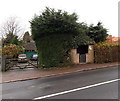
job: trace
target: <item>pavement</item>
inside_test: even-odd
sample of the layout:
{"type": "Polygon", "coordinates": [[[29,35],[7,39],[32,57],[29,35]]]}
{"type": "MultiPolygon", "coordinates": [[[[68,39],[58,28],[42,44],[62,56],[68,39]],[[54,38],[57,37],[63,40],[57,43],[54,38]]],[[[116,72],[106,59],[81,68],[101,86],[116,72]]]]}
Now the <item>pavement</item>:
{"type": "MultiPolygon", "coordinates": [[[[29,80],[17,82],[15,82],[0,84],[2,87],[2,99],[13,99],[10,101],[19,101],[16,99],[28,99],[27,101],[31,101],[30,99],[36,100],[43,99],[43,100],[44,101],[44,99],[52,99],[49,101],[54,101],[54,99],[90,99],[92,100],[90,101],[95,101],[91,99],[96,99],[96,100],[101,99],[99,100],[103,99],[103,101],[105,101],[105,99],[114,99],[118,99],[118,81],[120,80],[118,77],[118,72],[120,72],[120,68],[119,70],[117,66],[113,67],[106,68],[98,69],[97,69],[89,71],[75,72],[67,74],[61,75],[52,76],[48,77],[41,78],[29,80]]],[[[78,100],[81,101],[85,101],[83,100],[78,100]]],[[[118,100],[114,100],[116,101],[118,100]]]]}
{"type": "Polygon", "coordinates": [[[92,70],[96,69],[107,68],[115,66],[118,66],[119,65],[118,62],[113,62],[115,63],[111,63],[95,64],[80,64],[69,67],[61,68],[57,69],[59,68],[54,69],[56,68],[52,69],[40,69],[34,68],[18,69],[12,70],[5,72],[2,73],[1,71],[0,76],[1,74],[0,79],[1,79],[0,83],[6,83],[13,82],[22,81],[35,79],[40,78],[52,76],[59,75],[60,75],[76,72],[85,71],[92,70]]]}

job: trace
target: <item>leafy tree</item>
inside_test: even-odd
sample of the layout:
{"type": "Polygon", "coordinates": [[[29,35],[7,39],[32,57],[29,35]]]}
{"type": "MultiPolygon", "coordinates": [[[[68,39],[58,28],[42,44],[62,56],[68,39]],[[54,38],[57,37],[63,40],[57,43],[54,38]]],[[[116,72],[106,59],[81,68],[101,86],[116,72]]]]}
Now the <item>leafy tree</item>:
{"type": "Polygon", "coordinates": [[[73,48],[78,48],[78,46],[83,45],[87,45],[96,43],[90,38],[90,37],[85,34],[81,34],[83,35],[78,35],[74,37],[71,44],[73,48]]]}
{"type": "Polygon", "coordinates": [[[26,32],[25,33],[23,37],[23,42],[25,43],[30,42],[31,38],[29,32],[28,31],[26,32]]]}
{"type": "Polygon", "coordinates": [[[5,45],[14,44],[19,45],[20,41],[18,40],[18,36],[14,35],[11,33],[9,33],[6,38],[3,39],[3,45],[5,45]]]}
{"type": "Polygon", "coordinates": [[[69,54],[69,50],[75,47],[77,47],[80,45],[85,43],[86,45],[91,39],[85,34],[87,34],[89,30],[86,24],[84,23],[78,23],[78,18],[76,13],[68,14],[67,12],[59,10],[56,11],[55,9],[47,8],[38,16],[36,16],[30,21],[31,25],[32,36],[36,43],[39,55],[39,60],[40,66],[48,67],[52,67],[63,66],[70,64],[71,62],[69,54]],[[78,37],[80,36],[84,36],[80,39],[78,37]],[[85,40],[81,39],[84,38],[85,38],[85,40]]]}
{"type": "Polygon", "coordinates": [[[63,13],[61,10],[55,11],[55,10],[50,8],[46,8],[44,12],[39,16],[35,16],[33,20],[29,23],[31,23],[32,34],[34,39],[37,40],[37,38],[41,38],[41,37],[53,34],[67,34],[67,35],[71,34],[73,35],[79,33],[78,29],[79,25],[79,23],[77,23],[77,18],[78,20],[76,13],[70,14],[69,14],[66,12],[64,11],[63,13]]]}
{"type": "Polygon", "coordinates": [[[103,27],[103,26],[101,22],[97,22],[99,23],[95,26],[93,25],[94,24],[90,25],[89,29],[88,36],[93,39],[96,43],[100,42],[104,42],[105,41],[107,36],[108,36],[107,31],[107,29],[103,27]]]}

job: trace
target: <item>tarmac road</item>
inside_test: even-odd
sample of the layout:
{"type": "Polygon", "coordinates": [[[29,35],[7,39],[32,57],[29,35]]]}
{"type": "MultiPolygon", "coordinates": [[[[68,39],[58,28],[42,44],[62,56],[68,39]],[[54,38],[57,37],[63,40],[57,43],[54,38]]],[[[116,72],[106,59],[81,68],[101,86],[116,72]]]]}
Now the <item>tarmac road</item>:
{"type": "Polygon", "coordinates": [[[118,75],[118,68],[116,67],[112,67],[108,68],[94,70],[81,72],[79,72],[63,75],[54,76],[42,78],[31,80],[15,82],[7,83],[2,84],[2,95],[3,99],[34,99],[34,100],[46,98],[47,99],[118,99],[118,80],[119,82],[118,75]]]}

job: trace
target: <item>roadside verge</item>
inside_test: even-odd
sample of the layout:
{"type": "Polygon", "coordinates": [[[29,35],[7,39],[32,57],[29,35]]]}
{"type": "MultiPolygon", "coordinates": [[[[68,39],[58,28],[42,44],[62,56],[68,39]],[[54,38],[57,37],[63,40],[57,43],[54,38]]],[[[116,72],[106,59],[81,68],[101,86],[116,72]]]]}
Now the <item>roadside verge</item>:
{"type": "Polygon", "coordinates": [[[17,70],[13,70],[6,72],[2,73],[2,81],[0,81],[0,83],[7,83],[21,81],[36,79],[46,77],[54,76],[58,75],[62,75],[75,72],[85,71],[99,69],[112,67],[120,65],[116,62],[115,63],[111,63],[97,64],[83,64],[75,65],[71,67],[69,67],[58,69],[29,69],[17,70]]]}

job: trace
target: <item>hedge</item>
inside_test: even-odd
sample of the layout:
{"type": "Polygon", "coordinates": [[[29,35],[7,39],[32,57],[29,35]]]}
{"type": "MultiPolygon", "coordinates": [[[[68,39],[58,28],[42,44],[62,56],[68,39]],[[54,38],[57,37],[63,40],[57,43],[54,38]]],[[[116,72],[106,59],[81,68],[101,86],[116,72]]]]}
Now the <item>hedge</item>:
{"type": "Polygon", "coordinates": [[[71,37],[67,35],[50,35],[48,36],[43,37],[38,41],[36,43],[38,51],[39,59],[39,66],[42,67],[61,67],[66,66],[71,64],[70,58],[68,57],[70,57],[68,52],[69,50],[68,39],[71,37]]]}
{"type": "Polygon", "coordinates": [[[94,59],[95,63],[103,63],[114,62],[118,62],[120,59],[119,52],[120,54],[120,47],[119,49],[120,44],[116,43],[110,43],[102,42],[104,43],[99,43],[94,45],[94,55],[95,53],[94,59]]]}

